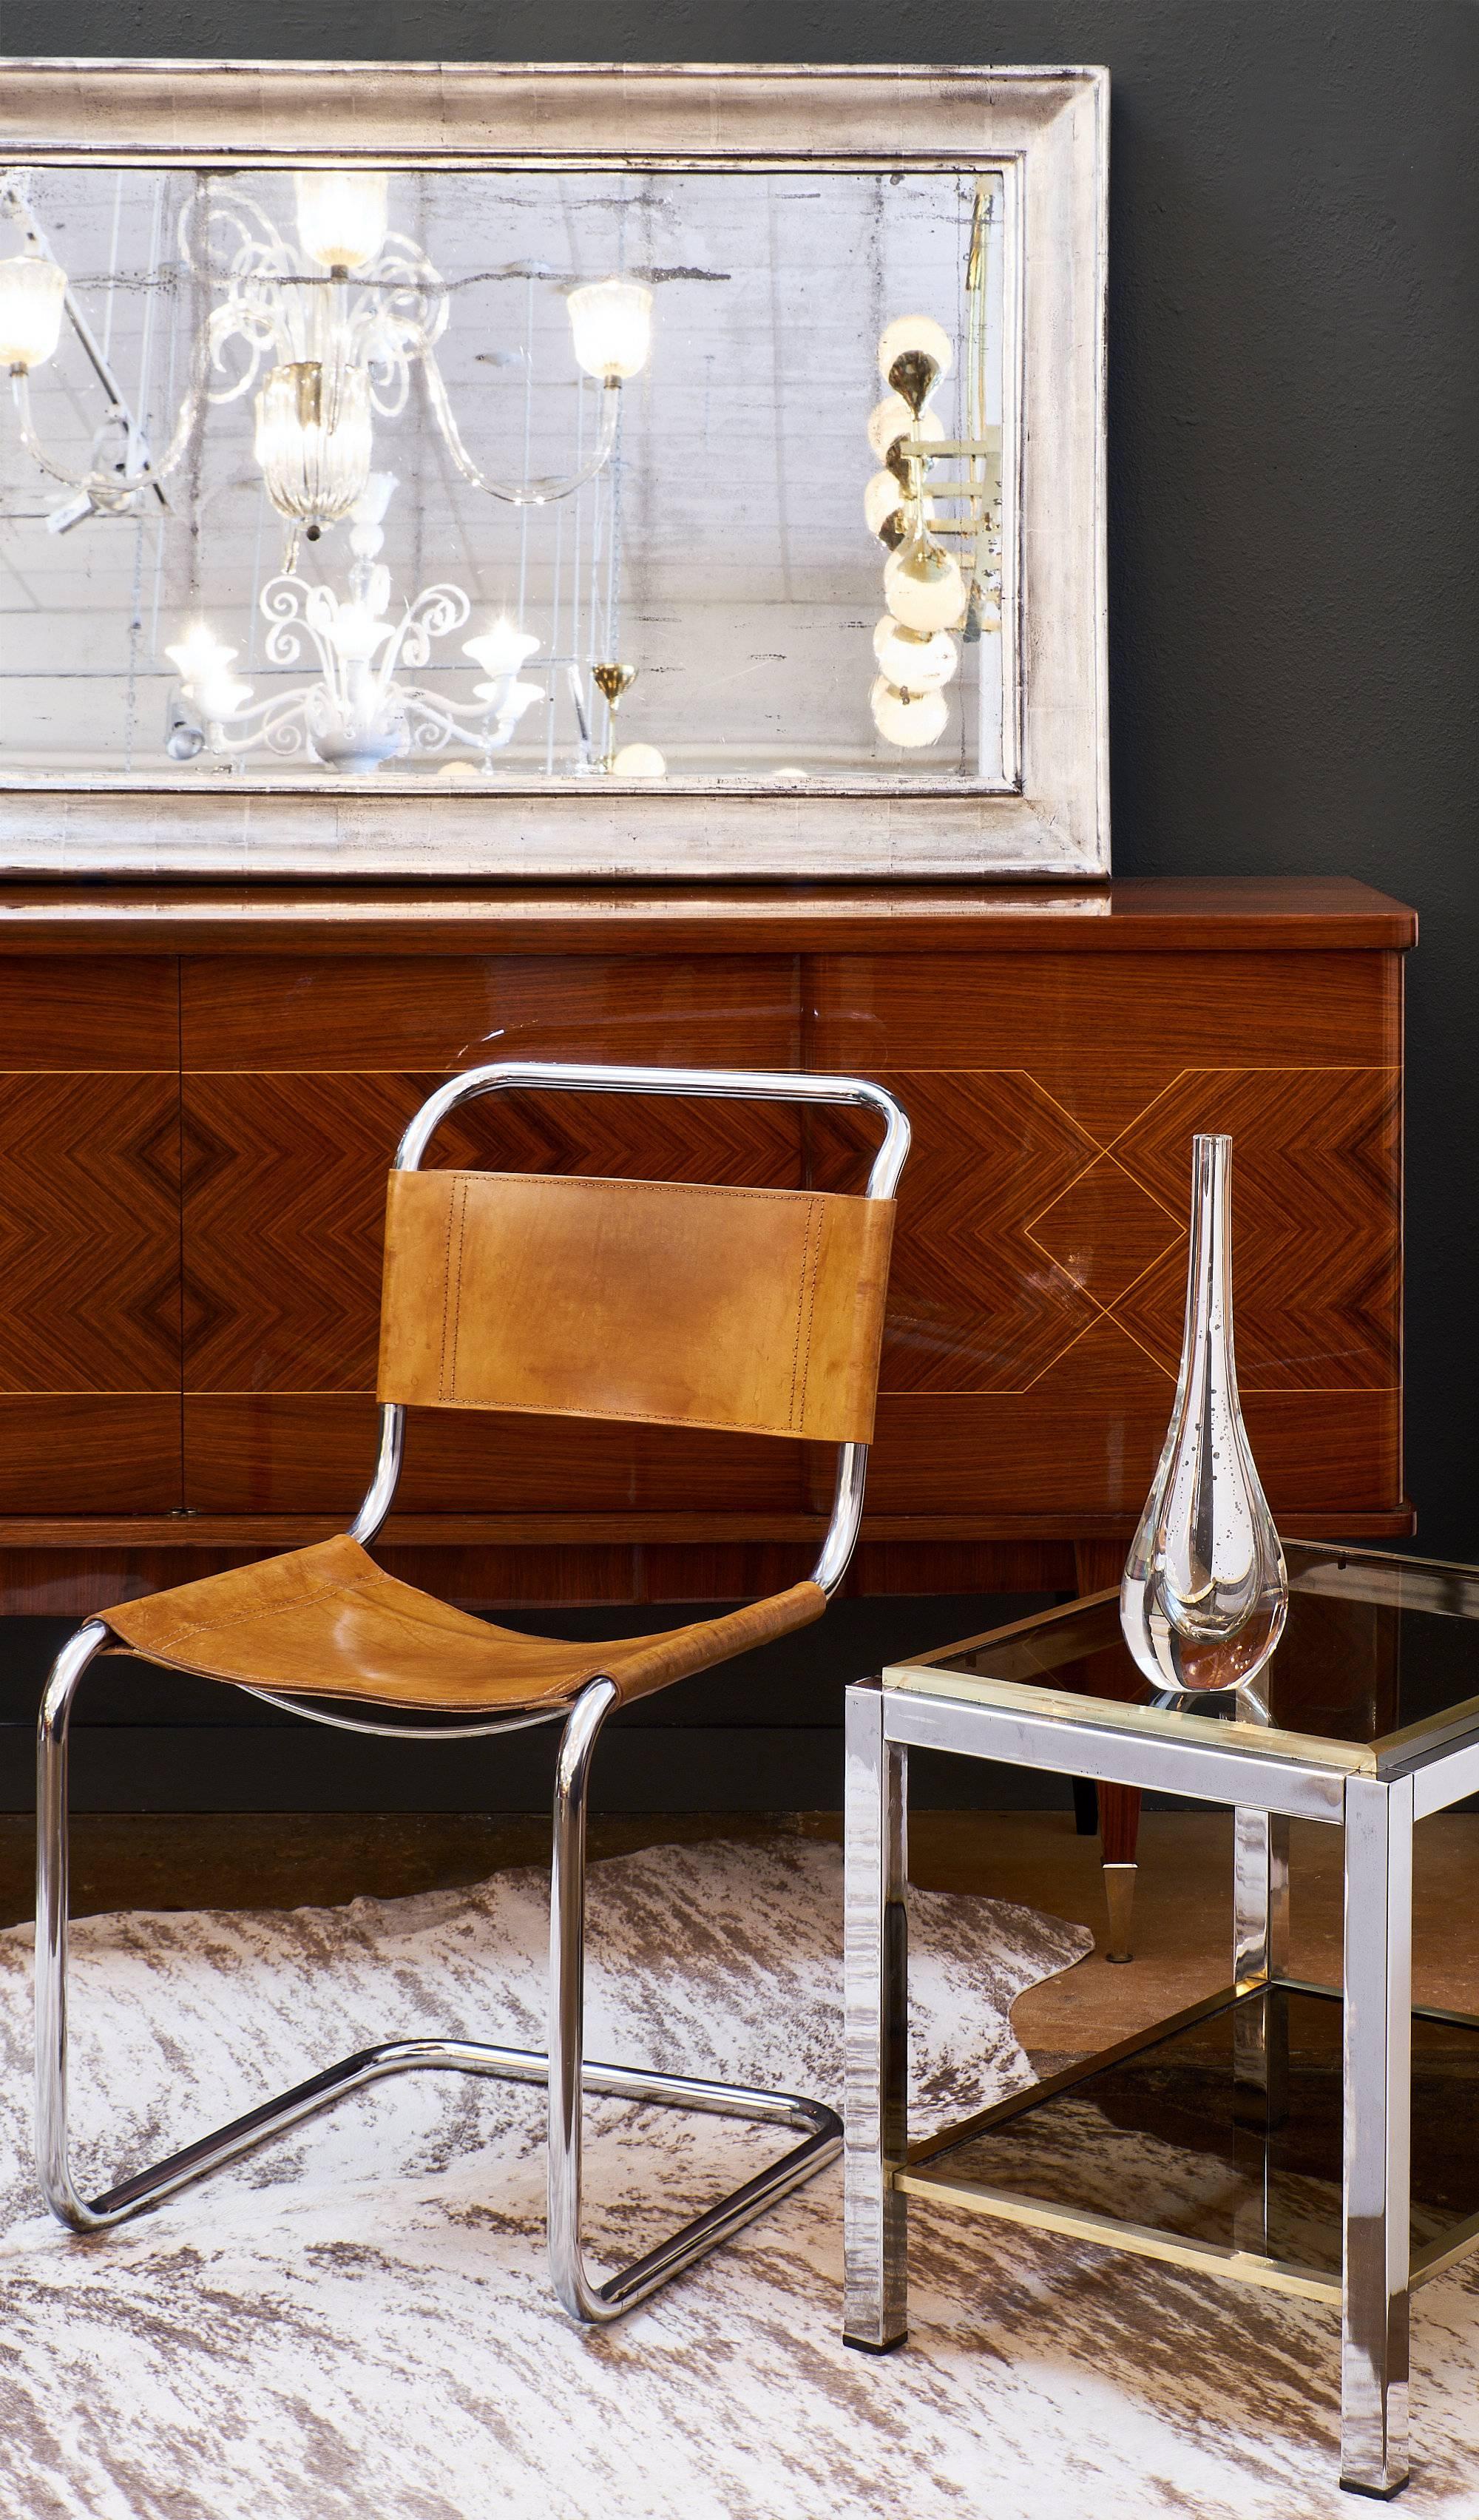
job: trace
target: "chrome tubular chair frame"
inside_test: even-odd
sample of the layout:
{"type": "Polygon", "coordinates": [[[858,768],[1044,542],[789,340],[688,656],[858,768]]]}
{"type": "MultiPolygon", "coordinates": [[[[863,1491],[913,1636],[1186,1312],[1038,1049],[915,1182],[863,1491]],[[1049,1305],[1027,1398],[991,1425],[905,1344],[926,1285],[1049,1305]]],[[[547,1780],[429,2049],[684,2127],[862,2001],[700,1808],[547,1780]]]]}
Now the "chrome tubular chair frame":
{"type": "MultiPolygon", "coordinates": [[[[59,2219],[80,2232],[108,2228],[371,2082],[401,2071],[439,2068],[546,2086],[549,2129],[549,2248],[553,2284],[563,2307],[577,2319],[605,2323],[635,2306],[838,2156],[843,2133],[835,2111],[809,2098],[597,2062],[583,2054],[586,1822],[592,1755],[617,1689],[606,1677],[590,1681],[568,1711],[429,1725],[350,1717],[321,1699],[250,1690],[310,1720],[353,1732],[433,1739],[488,1735],[564,1717],[553,1799],[548,2054],[469,2041],[406,2038],[366,2048],[92,2198],[81,2196],[70,2168],[67,2123],[68,1727],[76,1689],[111,1633],[94,1619],[73,1634],[52,1667],[39,1720],[36,1981],[37,2168],[47,2202],[59,2219]],[[791,2129],[803,2139],[775,2163],[603,2283],[591,2281],[581,2238],[583,2097],[586,2093],[712,2113],[791,2129]]],[[[870,1199],[891,1199],[910,1145],[908,1119],[889,1094],[862,1079],[784,1073],[509,1062],[478,1068],[452,1080],[425,1103],[400,1141],[395,1168],[417,1170],[438,1125],[459,1103],[486,1093],[515,1089],[671,1095],[842,1104],[874,1112],[886,1126],[865,1189],[870,1199]]],[[[832,1512],[811,1579],[829,1596],[840,1582],[856,1544],[864,1497],[867,1446],[840,1445],[832,1512]]],[[[382,1406],[378,1464],[349,1535],[368,1547],[390,1511],[402,1459],[404,1410],[382,1406]]]]}

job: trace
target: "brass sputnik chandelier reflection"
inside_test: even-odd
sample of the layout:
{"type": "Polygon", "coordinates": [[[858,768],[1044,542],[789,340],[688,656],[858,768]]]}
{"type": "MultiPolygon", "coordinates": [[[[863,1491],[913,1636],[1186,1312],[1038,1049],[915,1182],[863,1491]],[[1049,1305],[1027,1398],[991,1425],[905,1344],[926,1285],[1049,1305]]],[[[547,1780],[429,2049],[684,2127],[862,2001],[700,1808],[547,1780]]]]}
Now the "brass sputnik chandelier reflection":
{"type": "Polygon", "coordinates": [[[987,432],[986,231],[990,196],[981,184],[975,199],[966,275],[965,435],[951,438],[930,404],[936,388],[953,372],[955,348],[942,325],[927,315],[902,316],[885,327],[878,344],[878,370],[889,391],[870,415],[867,437],[880,469],[868,482],[864,502],[867,524],[888,553],[882,575],[887,610],[874,630],[876,674],[869,697],[874,725],[885,742],[910,750],[936,744],[950,721],[945,692],[960,667],[956,632],[969,642],[1000,626],[1001,540],[999,486],[988,468],[999,458],[1000,434],[987,432]],[[964,476],[943,475],[938,469],[946,461],[964,461],[964,476]],[[964,509],[963,515],[943,517],[941,506],[964,509]],[[960,542],[960,559],[945,544],[947,537],[960,542]]]}
{"type": "Polygon", "coordinates": [[[622,383],[645,366],[650,347],[651,291],[617,278],[574,289],[567,299],[575,363],[604,385],[600,430],[589,456],[566,475],[516,480],[485,472],[467,448],[436,355],[451,308],[448,286],[416,241],[389,229],[388,176],[384,171],[336,168],[295,174],[296,237],[289,240],[250,192],[229,179],[206,178],[181,211],[178,248],[185,269],[224,292],[193,344],[191,377],[166,446],[157,458],[36,220],[24,169],[0,176],[0,210],[22,228],[23,253],[0,262],[0,365],[9,369],[22,440],[40,469],[75,494],[49,521],[61,531],[94,514],[132,514],[176,472],[192,444],[205,405],[236,401],[255,388],[255,454],[270,500],[291,526],[290,564],[298,529],[314,539],[356,508],[372,475],[375,418],[392,418],[404,408],[417,370],[441,435],[461,475],[481,493],[516,506],[538,506],[568,497],[606,467],[615,446],[622,383]],[[87,469],[73,470],[46,451],[33,425],[28,379],[58,348],[65,316],[110,400],[87,469]]]}

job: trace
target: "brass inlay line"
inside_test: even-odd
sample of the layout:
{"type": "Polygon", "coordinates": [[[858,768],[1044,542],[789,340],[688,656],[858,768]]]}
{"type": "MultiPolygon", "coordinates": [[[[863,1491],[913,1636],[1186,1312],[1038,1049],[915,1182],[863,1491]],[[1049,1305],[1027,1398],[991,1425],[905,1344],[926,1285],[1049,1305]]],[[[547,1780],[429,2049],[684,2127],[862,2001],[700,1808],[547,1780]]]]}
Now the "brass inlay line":
{"type": "Polygon", "coordinates": [[[886,1665],[882,1674],[884,1688],[1036,1716],[1089,1731],[1105,1730],[1147,1737],[1181,1738],[1301,1766],[1374,1776],[1379,1768],[1375,1746],[1347,1743],[1271,1726],[1266,1729],[1230,1718],[1207,1718],[1173,1710],[1087,1696],[1035,1682],[1004,1680],[981,1674],[944,1673],[919,1665],[886,1665]]]}
{"type": "Polygon", "coordinates": [[[1479,2214],[1475,2214],[1425,2247],[1413,2251],[1411,2264],[1410,2282],[1413,2288],[1448,2270],[1474,2252],[1479,2245],[1479,2214]]]}
{"type": "MultiPolygon", "coordinates": [[[[1338,2308],[1343,2294],[1340,2275],[1132,2223],[1086,2208],[1059,2205],[925,2166],[941,2157],[1033,2110],[1113,2065],[1172,2040],[1184,2030],[1263,1995],[1267,1986],[1341,2003],[1339,1988],[1280,1975],[1272,1981],[1244,1979],[1066,2067],[910,2146],[905,2162],[892,2170],[889,2182],[898,2193],[941,2202],[1032,2228],[1040,2228],[1338,2308]]],[[[1479,2251],[1478,2212],[1412,2253],[1410,2282],[1414,2289],[1479,2251]]],[[[1479,2033],[1479,2015],[1433,2006],[1412,2006],[1413,2018],[1479,2033]]]]}
{"type": "Polygon", "coordinates": [[[1207,2242],[1197,2242],[1083,2209],[1053,2206],[942,2173],[905,2170],[895,2173],[892,2184],[901,2193],[941,2201],[1025,2227],[1046,2229],[1201,2272],[1338,2308],[1341,2300],[1340,2276],[1207,2242]]]}

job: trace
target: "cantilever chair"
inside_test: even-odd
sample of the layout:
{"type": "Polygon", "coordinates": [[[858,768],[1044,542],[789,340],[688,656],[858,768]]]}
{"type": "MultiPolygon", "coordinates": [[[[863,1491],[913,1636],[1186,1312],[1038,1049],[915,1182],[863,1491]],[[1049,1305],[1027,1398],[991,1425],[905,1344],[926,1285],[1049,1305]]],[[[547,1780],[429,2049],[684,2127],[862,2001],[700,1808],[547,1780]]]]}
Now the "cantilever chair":
{"type": "Polygon", "coordinates": [[[554,2288],[574,2318],[605,2322],[641,2301],[837,2156],[841,2123],[817,2101],[583,2058],[586,1807],[592,1755],[608,1711],[817,1619],[844,1574],[858,1533],[874,1403],[895,1188],[909,1146],[908,1120],[888,1093],[860,1079],[784,1073],[511,1063],[473,1069],[433,1094],[404,1133],[389,1179],[379,1380],[381,1438],[373,1482],[346,1535],[131,1602],[87,1620],[59,1654],[44,1695],[38,1742],[37,2156],[46,2200],[62,2221],[84,2232],[112,2226],[363,2085],[404,2069],[442,2068],[547,2085],[549,2121],[549,2246],[554,2288]],[[74,2185],[67,2140],[67,1730],[75,1690],[97,1655],[125,1651],[240,1688],[324,1725],[419,1739],[465,1737],[561,1723],[554,1803],[548,2054],[446,2038],[391,2040],[352,2055],[88,2201],[74,2185]],[[387,1576],[368,1553],[395,1495],[407,1405],[525,1412],[828,1440],[839,1446],[833,1513],[810,1578],[774,1598],[686,1629],[605,1644],[576,1644],[503,1631],[387,1576]],[[864,1195],[419,1168],[439,1123],[470,1098],[515,1088],[854,1105],[885,1123],[864,1195]],[[580,2240],[583,2092],[788,2126],[804,2138],[775,2164],[605,2282],[591,2280],[580,2240]]]}

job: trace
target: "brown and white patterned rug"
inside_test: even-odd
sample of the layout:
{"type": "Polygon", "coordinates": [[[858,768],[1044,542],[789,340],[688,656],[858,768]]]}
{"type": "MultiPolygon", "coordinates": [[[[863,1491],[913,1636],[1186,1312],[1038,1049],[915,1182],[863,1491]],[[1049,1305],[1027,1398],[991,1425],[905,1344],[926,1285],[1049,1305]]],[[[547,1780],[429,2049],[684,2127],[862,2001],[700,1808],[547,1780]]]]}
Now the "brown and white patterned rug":
{"type": "MultiPolygon", "coordinates": [[[[577,2330],[552,2303],[542,2262],[540,2095],[450,2075],[387,2082],[115,2233],[80,2240],[38,2214],[28,2156],[29,1932],[0,1935],[0,2115],[7,2238],[0,2246],[0,2511],[36,2520],[1314,2520],[1353,2509],[1334,2484],[1334,2322],[1319,2311],[935,2212],[916,2217],[910,2347],[878,2361],[839,2345],[840,2173],[829,2171],[717,2257],[610,2330],[577,2330]]],[[[76,1929],[74,2073],[81,2168],[97,2185],[373,2037],[436,2030],[539,2045],[546,1918],[544,1876],[520,1870],[470,1891],[284,1914],[144,1915],[89,1920],[76,1929]]],[[[835,2095],[838,2081],[840,1857],[829,1845],[780,1840],[655,1850],[593,1868],[591,2052],[835,2095]]],[[[1083,1930],[994,1901],[919,1895],[915,1903],[915,2082],[922,2123],[999,2092],[1027,2072],[1007,2016],[1015,1994],[1084,1955],[1083,1930]]],[[[591,2249],[625,2255],[698,2207],[775,2138],[720,2122],[600,2104],[591,2110],[591,2249]]],[[[1415,2318],[1413,2516],[1479,2514],[1476,2295],[1450,2277],[1423,2292],[1415,2318]]]]}

